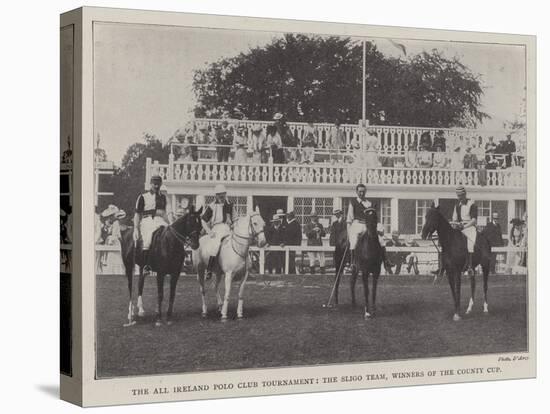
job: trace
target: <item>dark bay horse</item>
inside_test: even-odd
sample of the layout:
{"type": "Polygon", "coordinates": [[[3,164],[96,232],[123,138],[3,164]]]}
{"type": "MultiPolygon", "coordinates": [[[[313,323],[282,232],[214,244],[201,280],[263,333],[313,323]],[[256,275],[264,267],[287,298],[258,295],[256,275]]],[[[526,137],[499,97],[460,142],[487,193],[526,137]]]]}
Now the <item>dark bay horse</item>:
{"type": "MultiPolygon", "coordinates": [[[[158,300],[157,315],[155,324],[159,327],[162,323],[162,304],[164,292],[164,280],[166,275],[170,275],[170,289],[169,304],[167,314],[167,323],[171,325],[176,288],[183,263],[186,255],[185,249],[188,245],[192,249],[198,248],[200,232],[202,228],[201,221],[202,208],[196,212],[191,207],[190,212],[177,219],[171,225],[159,227],[153,234],[149,255],[149,263],[152,269],[157,275],[158,300]]],[[[128,282],[128,286],[130,299],[128,321],[128,325],[135,323],[133,310],[132,295],[133,276],[135,264],[139,265],[139,275],[138,298],[142,296],[144,283],[143,266],[143,256],[139,243],[136,249],[132,236],[133,228],[127,228],[122,233],[121,247],[122,257],[128,282]]],[[[137,303],[142,304],[139,299],[137,303]]]]}
{"type": "MultiPolygon", "coordinates": [[[[455,307],[455,312],[453,318],[456,321],[461,320],[460,313],[461,277],[467,262],[467,240],[465,235],[458,229],[454,229],[440,211],[439,207],[432,206],[427,212],[424,225],[422,229],[422,239],[430,238],[433,233],[437,231],[442,251],[442,270],[446,272],[449,282],[455,307]]],[[[484,304],[484,313],[488,313],[488,304],[487,299],[489,268],[491,253],[491,247],[487,238],[483,234],[477,233],[472,260],[472,270],[481,265],[483,276],[484,304]]],[[[466,312],[467,315],[473,310],[475,291],[475,270],[470,274],[471,294],[470,302],[466,312]]]]}
{"type": "Polygon", "coordinates": [[[365,298],[364,318],[368,319],[374,316],[376,311],[376,294],[378,281],[381,271],[381,267],[383,260],[383,251],[378,238],[377,229],[378,217],[375,208],[367,208],[365,211],[367,229],[359,239],[355,250],[356,250],[358,264],[358,271],[351,274],[351,282],[352,304],[355,307],[355,287],[357,275],[359,269],[361,271],[365,298]],[[372,274],[372,303],[369,302],[369,288],[368,281],[372,274]]]}

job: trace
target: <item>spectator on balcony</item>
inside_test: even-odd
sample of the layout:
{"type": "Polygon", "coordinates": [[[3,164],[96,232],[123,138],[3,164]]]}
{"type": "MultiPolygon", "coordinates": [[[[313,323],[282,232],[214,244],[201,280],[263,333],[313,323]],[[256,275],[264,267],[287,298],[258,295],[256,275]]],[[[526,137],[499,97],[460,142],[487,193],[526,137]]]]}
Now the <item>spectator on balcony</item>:
{"type": "MultiPolygon", "coordinates": [[[[301,226],[296,217],[294,212],[292,211],[286,215],[287,223],[284,229],[284,243],[289,246],[300,246],[302,243],[302,235],[301,226]]],[[[296,274],[296,251],[289,251],[289,274],[296,274]]]]}
{"type": "Polygon", "coordinates": [[[217,148],[217,158],[218,162],[228,162],[229,160],[230,146],[232,145],[234,132],[232,127],[229,127],[228,120],[223,120],[220,128],[216,130],[215,140],[218,145],[217,148]]]}
{"type": "Polygon", "coordinates": [[[283,114],[279,113],[276,113],[273,118],[277,133],[280,137],[283,149],[282,154],[282,163],[291,162],[295,162],[297,159],[297,150],[298,140],[294,136],[294,135],[287,124],[283,114]]]}
{"type": "MultiPolygon", "coordinates": [[[[485,227],[482,232],[486,237],[489,241],[492,247],[500,247],[504,245],[501,227],[499,223],[499,216],[497,212],[493,212],[492,215],[491,221],[489,221],[485,227]]],[[[497,253],[492,251],[491,255],[490,270],[493,274],[496,273],[496,263],[497,253]]]]}
{"type": "Polygon", "coordinates": [[[279,134],[275,125],[271,125],[267,127],[267,142],[271,149],[272,157],[274,163],[280,164],[285,162],[285,157],[282,140],[280,134],[279,134]]]}
{"type": "Polygon", "coordinates": [[[314,152],[317,145],[318,136],[315,128],[313,122],[308,122],[307,126],[305,127],[302,141],[303,155],[302,162],[305,163],[310,163],[310,164],[314,162],[314,152]]]}
{"type": "Polygon", "coordinates": [[[405,167],[410,168],[417,168],[419,164],[418,163],[418,152],[413,149],[408,149],[410,150],[405,153],[405,158],[404,163],[405,161],[405,167]]]}
{"type": "Polygon", "coordinates": [[[442,169],[448,167],[449,161],[447,154],[446,154],[441,146],[435,146],[435,151],[433,155],[433,167],[442,169]]]}
{"type": "Polygon", "coordinates": [[[246,128],[241,125],[236,129],[233,140],[233,144],[235,148],[234,159],[235,164],[245,164],[248,160],[247,145],[246,128]]]}
{"type": "Polygon", "coordinates": [[[195,143],[199,145],[209,145],[211,142],[210,133],[209,129],[207,125],[204,125],[200,126],[196,135],[195,143]]]}
{"type": "MultiPolygon", "coordinates": [[[[268,227],[265,232],[267,242],[269,246],[277,246],[284,247],[284,229],[282,226],[282,221],[280,217],[276,215],[274,215],[269,226],[268,227]]],[[[268,251],[266,255],[266,265],[268,273],[277,274],[282,274],[284,267],[284,252],[280,251],[268,251]]]]}
{"type": "Polygon", "coordinates": [[[474,144],[472,148],[472,152],[476,157],[478,162],[479,162],[485,158],[485,151],[483,147],[482,137],[480,136],[476,139],[474,144]]]}
{"type": "Polygon", "coordinates": [[[498,163],[496,159],[495,160],[495,155],[497,151],[497,145],[494,141],[494,136],[489,136],[488,141],[485,145],[485,152],[486,168],[489,169],[496,169],[498,165],[498,163]]]}
{"type": "Polygon", "coordinates": [[[338,161],[340,152],[346,149],[346,139],[344,130],[341,126],[341,121],[338,119],[336,119],[332,128],[331,128],[329,141],[330,153],[330,158],[333,163],[338,161]]]}
{"type": "Polygon", "coordinates": [[[435,152],[441,151],[442,153],[446,152],[446,139],[444,135],[444,131],[443,130],[439,130],[436,134],[433,143],[432,151],[435,152]]]}
{"type": "Polygon", "coordinates": [[[252,130],[252,141],[251,145],[253,150],[253,159],[252,157],[254,163],[267,163],[269,159],[270,151],[266,135],[263,130],[262,125],[255,125],[252,130]]]}
{"type": "Polygon", "coordinates": [[[194,135],[191,133],[189,133],[186,138],[186,148],[188,153],[191,160],[196,162],[198,159],[198,147],[196,142],[194,139],[194,135]]]}
{"type": "Polygon", "coordinates": [[[431,148],[431,146],[427,146],[427,142],[426,144],[425,142],[423,146],[421,143],[420,150],[417,155],[418,164],[420,168],[431,168],[433,165],[433,157],[432,152],[429,152],[431,148]]]}
{"type": "Polygon", "coordinates": [[[371,133],[367,129],[364,143],[365,153],[365,163],[368,168],[375,168],[380,166],[380,161],[378,157],[378,146],[379,142],[376,133],[371,133]]]}
{"type": "Polygon", "coordinates": [[[512,166],[512,158],[516,151],[516,145],[514,141],[512,139],[511,134],[507,134],[506,139],[503,143],[502,146],[502,153],[506,155],[505,160],[505,164],[506,168],[508,168],[512,166]]]}
{"type": "MultiPolygon", "coordinates": [[[[311,212],[311,222],[305,226],[305,232],[307,239],[307,246],[322,246],[322,239],[326,234],[325,230],[323,226],[319,221],[319,218],[316,212],[311,212]]],[[[309,251],[308,254],[309,261],[310,273],[314,273],[315,266],[315,262],[318,261],[320,269],[320,273],[323,274],[325,273],[325,257],[324,252],[320,251],[309,251]]]]}
{"type": "Polygon", "coordinates": [[[455,140],[454,146],[453,150],[451,154],[451,168],[456,170],[460,170],[464,168],[464,160],[465,150],[464,139],[461,135],[458,140],[455,140]]]}
{"type": "Polygon", "coordinates": [[[422,133],[420,137],[419,147],[419,151],[430,151],[432,147],[432,141],[430,133],[426,131],[427,132],[422,133]]]}
{"type": "Polygon", "coordinates": [[[476,155],[472,153],[472,151],[471,147],[466,147],[466,152],[464,156],[463,163],[464,169],[477,169],[477,159],[476,155]]]}

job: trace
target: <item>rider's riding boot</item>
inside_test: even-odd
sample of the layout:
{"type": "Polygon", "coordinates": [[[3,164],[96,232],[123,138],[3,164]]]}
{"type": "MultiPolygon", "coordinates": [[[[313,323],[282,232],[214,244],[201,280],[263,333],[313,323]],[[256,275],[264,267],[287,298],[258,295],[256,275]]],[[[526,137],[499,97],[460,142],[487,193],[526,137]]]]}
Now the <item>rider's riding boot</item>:
{"type": "Polygon", "coordinates": [[[214,265],[215,267],[216,256],[210,256],[206,271],[206,275],[205,280],[207,280],[211,279],[213,273],[214,265]]]}

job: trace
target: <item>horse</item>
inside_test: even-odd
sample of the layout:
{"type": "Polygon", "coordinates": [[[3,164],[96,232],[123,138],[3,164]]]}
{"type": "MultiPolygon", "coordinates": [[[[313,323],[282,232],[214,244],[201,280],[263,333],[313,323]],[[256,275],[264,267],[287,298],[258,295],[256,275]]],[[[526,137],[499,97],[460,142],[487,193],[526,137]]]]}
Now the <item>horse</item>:
{"type": "Polygon", "coordinates": [[[358,270],[353,271],[351,277],[351,290],[352,306],[356,306],[355,293],[355,287],[358,271],[361,270],[365,299],[364,318],[367,320],[373,317],[376,312],[376,295],[378,279],[381,272],[381,267],[383,260],[383,253],[378,236],[377,229],[378,218],[376,210],[372,207],[365,209],[367,230],[362,234],[358,240],[356,248],[356,254],[358,265],[358,270]],[[369,288],[368,283],[369,279],[369,275],[372,275],[372,306],[370,306],[369,299],[369,288]]]}
{"type": "MultiPolygon", "coordinates": [[[[238,297],[237,316],[238,320],[243,318],[244,287],[248,276],[247,257],[250,244],[256,239],[258,247],[263,247],[266,243],[264,230],[265,224],[257,208],[253,213],[239,218],[235,223],[231,234],[222,240],[215,271],[215,286],[218,308],[221,313],[221,322],[227,321],[228,306],[232,282],[235,275],[244,272],[239,288],[238,297]],[[222,276],[225,276],[225,289],[223,303],[219,289],[222,276]]],[[[206,319],[208,312],[205,294],[205,272],[210,256],[204,251],[210,236],[206,235],[199,239],[199,249],[193,251],[193,262],[197,267],[197,274],[202,300],[202,317],[206,319]]]]}
{"type": "MultiPolygon", "coordinates": [[[[170,274],[170,294],[167,315],[167,322],[169,326],[172,322],[173,307],[176,288],[183,262],[185,258],[185,248],[188,244],[192,249],[198,248],[199,233],[202,228],[201,221],[202,208],[196,213],[192,207],[189,212],[176,220],[170,225],[162,226],[153,233],[149,254],[151,269],[157,273],[158,305],[155,326],[162,326],[162,305],[164,290],[164,280],[166,275],[170,274]]],[[[142,299],[144,284],[144,257],[140,241],[136,245],[133,240],[133,228],[129,227],[121,231],[121,246],[122,258],[128,283],[128,287],[130,300],[127,326],[135,324],[134,315],[134,307],[132,297],[134,267],[137,263],[139,269],[139,277],[137,306],[139,311],[138,316],[144,316],[145,312],[142,299]]]]}
{"type": "MultiPolygon", "coordinates": [[[[454,303],[454,310],[453,320],[458,321],[461,319],[460,312],[461,278],[462,273],[467,262],[467,240],[465,235],[458,229],[454,229],[441,212],[438,205],[436,208],[433,204],[427,211],[425,221],[421,235],[424,240],[431,237],[432,234],[437,231],[442,251],[442,271],[446,271],[454,303]]],[[[491,247],[489,241],[483,234],[478,233],[476,239],[472,261],[472,269],[474,269],[470,274],[471,296],[466,314],[471,313],[474,305],[475,287],[475,268],[481,264],[483,278],[484,304],[484,312],[486,315],[489,311],[487,296],[489,271],[490,269],[491,247]]]]}

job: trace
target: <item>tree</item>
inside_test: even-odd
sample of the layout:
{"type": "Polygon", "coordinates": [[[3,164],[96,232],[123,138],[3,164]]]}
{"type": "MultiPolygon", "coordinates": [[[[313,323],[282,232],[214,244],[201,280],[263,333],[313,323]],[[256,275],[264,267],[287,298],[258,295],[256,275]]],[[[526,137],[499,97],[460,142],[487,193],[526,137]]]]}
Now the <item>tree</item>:
{"type": "MultiPolygon", "coordinates": [[[[258,47],[234,57],[223,58],[194,73],[193,87],[197,100],[194,116],[219,118],[225,111],[235,118],[270,120],[275,112],[283,112],[290,120],[304,120],[318,122],[332,122],[337,118],[344,122],[355,123],[361,118],[362,104],[362,44],[347,38],[333,36],[325,37],[287,34],[263,47],[258,47]]],[[[445,127],[474,125],[489,116],[478,110],[483,91],[480,79],[456,59],[447,59],[435,50],[405,60],[385,57],[372,43],[366,42],[367,70],[367,118],[374,124],[445,127]]]]}
{"type": "Polygon", "coordinates": [[[145,190],[144,186],[146,174],[145,168],[146,164],[146,158],[149,157],[162,163],[167,163],[170,150],[168,146],[163,146],[162,142],[154,135],[149,133],[143,133],[142,142],[135,143],[129,146],[122,160],[121,167],[115,172],[112,181],[114,196],[113,203],[120,208],[126,211],[129,216],[133,214],[135,207],[135,202],[139,194],[145,190]]]}

